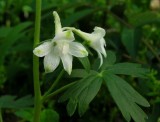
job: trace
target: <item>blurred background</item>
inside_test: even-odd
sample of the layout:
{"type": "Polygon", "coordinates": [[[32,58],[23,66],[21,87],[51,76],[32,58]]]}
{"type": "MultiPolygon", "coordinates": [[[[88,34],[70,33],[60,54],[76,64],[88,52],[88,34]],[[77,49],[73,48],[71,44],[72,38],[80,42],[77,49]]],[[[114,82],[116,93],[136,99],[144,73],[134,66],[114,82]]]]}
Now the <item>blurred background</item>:
{"type": "MultiPolygon", "coordinates": [[[[73,26],[87,32],[92,32],[95,26],[99,26],[105,29],[107,31],[105,38],[107,45],[106,50],[111,50],[115,52],[117,57],[117,62],[132,62],[141,64],[145,67],[150,69],[151,72],[148,74],[147,79],[143,79],[126,77],[131,85],[150,102],[151,106],[150,108],[145,108],[145,112],[148,114],[149,118],[146,122],[160,122],[160,28],[160,0],[42,0],[41,38],[41,42],[54,37],[54,19],[51,12],[58,11],[63,26],[73,26]]],[[[31,0],[0,0],[0,96],[0,103],[2,103],[1,97],[8,95],[15,96],[18,98],[28,95],[33,96],[32,64],[32,57],[34,29],[35,9],[35,1],[31,0]]],[[[60,114],[60,121],[64,122],[121,122],[125,121],[107,89],[102,87],[97,97],[92,102],[89,109],[84,116],[80,117],[76,114],[72,117],[68,117],[64,103],[57,103],[56,99],[50,100],[50,106],[54,106],[55,110],[60,114]]],[[[14,109],[7,107],[3,110],[4,122],[27,122],[26,118],[29,117],[28,113],[14,109]]],[[[40,58],[40,72],[42,91],[47,89],[56,75],[51,74],[45,75],[42,62],[44,60],[40,58]]],[[[56,70],[57,74],[62,67],[60,67],[56,70]]],[[[97,58],[96,52],[94,58],[97,58]]],[[[62,79],[66,82],[65,77],[62,79]]],[[[24,101],[20,103],[24,105],[24,101]]],[[[76,64],[72,67],[75,68],[76,64]]],[[[74,63],[77,63],[75,59],[74,63]]]]}

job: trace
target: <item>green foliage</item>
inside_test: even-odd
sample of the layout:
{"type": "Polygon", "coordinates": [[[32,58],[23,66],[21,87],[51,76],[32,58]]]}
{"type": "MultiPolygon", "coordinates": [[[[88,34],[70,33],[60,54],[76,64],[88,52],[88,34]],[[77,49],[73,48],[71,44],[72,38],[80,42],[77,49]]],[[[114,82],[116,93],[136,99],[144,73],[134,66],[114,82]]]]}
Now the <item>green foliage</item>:
{"type": "Polygon", "coordinates": [[[137,55],[137,52],[139,44],[141,37],[141,31],[138,29],[132,29],[124,28],[122,32],[122,36],[121,39],[122,37],[122,42],[126,48],[129,54],[134,57],[137,55]]]}
{"type": "Polygon", "coordinates": [[[59,122],[59,116],[57,112],[52,109],[44,109],[41,114],[41,122],[59,122]]]}
{"type": "Polygon", "coordinates": [[[98,92],[100,88],[102,81],[102,80],[96,72],[96,74],[94,73],[89,75],[77,82],[67,90],[64,94],[60,99],[60,100],[58,101],[63,102],[67,100],[69,100],[68,104],[67,105],[67,110],[69,115],[71,116],[73,115],[75,111],[77,106],[78,106],[78,112],[81,117],[85,112],[87,109],[90,102],[91,102],[98,92]]]}
{"type": "Polygon", "coordinates": [[[130,75],[134,77],[143,77],[141,78],[145,77],[146,73],[150,72],[149,71],[148,69],[142,68],[140,64],[130,63],[119,63],[115,64],[113,66],[109,67],[108,66],[107,72],[115,74],[121,74],[130,75]]]}
{"type": "Polygon", "coordinates": [[[29,108],[25,109],[19,109],[19,110],[15,112],[15,115],[21,118],[22,118],[27,121],[32,122],[33,116],[33,109],[32,108],[29,108]]]}
{"type": "MultiPolygon", "coordinates": [[[[140,106],[148,107],[150,106],[147,100],[146,100],[136,91],[125,81],[121,78],[115,75],[116,74],[131,75],[131,76],[140,77],[144,77],[148,70],[145,69],[141,67],[141,65],[133,63],[120,63],[114,64],[116,60],[116,56],[115,55],[112,51],[108,51],[108,56],[109,60],[104,60],[104,64],[102,66],[103,71],[102,69],[99,73],[91,73],[84,75],[81,77],[85,77],[79,81],[78,81],[68,89],[60,99],[60,102],[65,102],[63,101],[69,100],[67,106],[67,111],[70,116],[74,114],[77,107],[78,105],[78,112],[80,116],[84,114],[88,107],[90,102],[91,102],[98,92],[101,86],[102,82],[102,78],[103,78],[114,100],[121,111],[124,117],[127,121],[131,121],[131,116],[136,122],[141,121],[139,122],[144,122],[147,117],[147,116],[143,111],[137,104],[142,105],[140,106]]],[[[77,70],[77,72],[80,72],[84,70],[82,70],[77,70]]]]}
{"type": "Polygon", "coordinates": [[[159,22],[158,23],[160,22],[160,17],[158,13],[149,11],[145,11],[147,12],[139,13],[131,16],[135,16],[131,19],[130,20],[131,24],[132,24],[136,27],[145,25],[146,24],[155,23],[159,22]]]}
{"type": "Polygon", "coordinates": [[[107,58],[104,59],[104,62],[101,68],[103,70],[107,68],[108,67],[112,66],[116,61],[116,57],[115,53],[111,51],[107,51],[107,58]]]}
{"type": "Polygon", "coordinates": [[[15,108],[13,109],[17,108],[15,109],[21,108],[25,108],[30,106],[33,105],[33,98],[29,95],[30,96],[25,96],[21,98],[17,99],[16,100],[16,96],[6,95],[5,96],[1,96],[0,99],[0,108],[15,108]]]}
{"type": "MultiPolygon", "coordinates": [[[[41,42],[46,39],[52,39],[54,35],[54,25],[52,13],[53,10],[58,12],[61,18],[63,26],[73,26],[87,32],[92,32],[95,26],[100,26],[106,30],[106,34],[105,38],[107,46],[106,45],[107,56],[104,60],[103,66],[99,68],[99,58],[97,58],[97,53],[92,51],[92,49],[88,49],[89,52],[93,52],[91,57],[75,60],[74,59],[72,75],[64,75],[60,79],[60,81],[53,91],[58,89],[68,84],[73,83],[73,85],[65,87],[64,92],[57,95],[46,100],[43,107],[42,117],[42,121],[56,121],[60,120],[65,121],[88,121],[90,122],[105,121],[109,122],[131,120],[143,122],[145,120],[148,122],[156,122],[160,116],[159,105],[160,107],[160,48],[160,29],[160,14],[158,9],[154,11],[150,9],[150,3],[152,0],[133,1],[117,0],[77,0],[42,0],[42,7],[41,32],[41,42]],[[60,95],[60,101],[66,101],[67,103],[66,108],[69,115],[74,117],[68,117],[64,108],[65,103],[57,103],[60,95]],[[151,106],[142,110],[141,106],[148,107],[148,102],[139,94],[142,94],[149,102],[151,106]],[[81,118],[77,117],[76,110],[81,116],[81,118]],[[47,107],[49,103],[52,107],[47,107]],[[80,66],[78,60],[82,64],[80,66]],[[115,102],[117,106],[113,103],[115,102]]],[[[0,105],[4,118],[4,122],[13,121],[32,121],[33,111],[33,98],[29,96],[19,98],[19,96],[23,96],[26,94],[33,94],[32,58],[33,32],[35,16],[35,2],[32,0],[4,0],[0,0],[0,50],[1,54],[0,59],[0,105]]],[[[40,79],[42,94],[50,87],[59,74],[59,71],[63,69],[60,66],[55,72],[45,75],[43,68],[43,59],[40,59],[40,79]]],[[[78,41],[81,42],[80,38],[78,41]]]]}
{"type": "Polygon", "coordinates": [[[83,57],[85,58],[78,58],[80,62],[81,62],[83,66],[86,70],[88,73],[90,70],[90,63],[88,57],[83,57]]]}
{"type": "Polygon", "coordinates": [[[6,55],[13,44],[21,38],[26,34],[26,31],[23,31],[30,26],[31,26],[32,23],[30,22],[24,22],[26,23],[22,23],[12,28],[5,28],[4,34],[2,31],[3,31],[3,28],[0,30],[2,35],[0,35],[0,38],[2,38],[3,36],[4,40],[2,40],[6,43],[1,43],[0,48],[0,52],[4,54],[0,57],[0,64],[2,64],[6,55]]]}
{"type": "Polygon", "coordinates": [[[139,122],[145,122],[147,118],[147,116],[143,111],[137,104],[142,105],[140,106],[148,107],[150,106],[148,102],[137,92],[125,81],[121,78],[115,75],[111,74],[107,72],[105,72],[104,75],[104,79],[107,86],[114,100],[121,111],[125,119],[129,122],[131,120],[131,116],[132,117],[134,121],[139,122]]]}
{"type": "Polygon", "coordinates": [[[83,10],[76,12],[67,18],[63,21],[61,21],[65,24],[64,25],[70,26],[71,25],[82,18],[90,14],[95,10],[92,9],[85,9],[87,10],[83,10]],[[73,18],[74,18],[74,19],[73,20],[73,18]]]}

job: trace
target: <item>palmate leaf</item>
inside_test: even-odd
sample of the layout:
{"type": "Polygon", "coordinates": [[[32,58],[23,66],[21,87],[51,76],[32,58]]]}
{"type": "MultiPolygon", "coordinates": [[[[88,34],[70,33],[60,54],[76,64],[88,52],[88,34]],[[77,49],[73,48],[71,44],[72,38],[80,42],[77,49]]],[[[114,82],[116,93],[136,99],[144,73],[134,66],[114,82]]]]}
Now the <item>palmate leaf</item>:
{"type": "Polygon", "coordinates": [[[142,105],[140,106],[148,107],[150,106],[148,102],[125,81],[119,77],[113,74],[107,73],[109,72],[104,72],[103,75],[104,80],[114,100],[122,113],[122,114],[127,121],[129,122],[131,120],[131,116],[135,122],[145,122],[145,120],[147,117],[147,116],[143,111],[137,104],[142,105]]]}
{"type": "Polygon", "coordinates": [[[140,77],[144,78],[147,72],[149,72],[149,70],[144,68],[142,68],[140,64],[132,63],[116,63],[118,64],[114,64],[113,66],[107,68],[107,72],[114,74],[119,74],[130,75],[136,77],[140,77]]]}
{"type": "Polygon", "coordinates": [[[78,107],[78,112],[81,117],[84,114],[88,107],[90,102],[91,102],[98,92],[101,86],[102,82],[101,76],[100,78],[98,75],[98,73],[94,73],[92,74],[91,74],[77,82],[69,88],[59,100],[61,102],[65,102],[63,101],[69,100],[68,104],[67,105],[67,110],[69,115],[72,116],[74,113],[77,107],[78,107]]]}

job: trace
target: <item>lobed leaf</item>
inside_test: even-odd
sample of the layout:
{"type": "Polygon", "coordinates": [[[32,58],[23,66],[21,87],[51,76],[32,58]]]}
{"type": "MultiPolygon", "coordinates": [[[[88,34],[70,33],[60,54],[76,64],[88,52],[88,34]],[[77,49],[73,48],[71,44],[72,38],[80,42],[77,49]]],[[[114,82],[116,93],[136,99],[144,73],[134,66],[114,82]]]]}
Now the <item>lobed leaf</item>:
{"type": "Polygon", "coordinates": [[[108,66],[107,72],[114,74],[118,74],[131,75],[135,77],[140,77],[144,78],[147,72],[149,72],[149,70],[144,68],[142,68],[140,64],[132,63],[119,63],[115,64],[113,66],[109,67],[108,66]]]}
{"type": "Polygon", "coordinates": [[[145,122],[145,120],[147,117],[147,116],[143,111],[137,104],[141,105],[145,107],[149,107],[150,106],[147,100],[144,98],[136,91],[125,81],[119,77],[113,74],[112,74],[105,72],[103,75],[104,80],[114,100],[122,113],[122,114],[127,121],[131,121],[131,116],[135,122],[145,122]]]}
{"type": "Polygon", "coordinates": [[[91,102],[98,92],[100,88],[102,83],[102,79],[98,76],[98,72],[95,76],[95,74],[91,74],[79,81],[73,85],[61,96],[59,100],[61,102],[65,102],[63,101],[69,100],[67,106],[67,111],[70,116],[72,116],[74,113],[77,107],[78,104],[78,111],[80,116],[82,116],[84,114],[88,107],[90,102],[91,102]]]}

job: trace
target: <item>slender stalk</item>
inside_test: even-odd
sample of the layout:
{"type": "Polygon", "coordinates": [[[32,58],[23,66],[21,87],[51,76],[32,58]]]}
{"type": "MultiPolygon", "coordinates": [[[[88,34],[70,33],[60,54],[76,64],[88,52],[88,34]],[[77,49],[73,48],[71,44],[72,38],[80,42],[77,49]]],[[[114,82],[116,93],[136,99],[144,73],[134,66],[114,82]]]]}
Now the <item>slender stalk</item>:
{"type": "MultiPolygon", "coordinates": [[[[41,106],[41,93],[40,89],[39,76],[39,61],[38,57],[37,57],[33,55],[33,72],[34,88],[35,99],[34,104],[34,115],[33,122],[40,122],[40,118],[41,106]]],[[[36,11],[35,26],[34,41],[34,47],[39,43],[40,37],[40,31],[41,15],[41,0],[36,0],[36,11]]]]}
{"type": "Polygon", "coordinates": [[[44,97],[47,96],[51,91],[52,93],[52,91],[55,87],[64,73],[64,72],[63,68],[55,81],[54,81],[52,85],[49,89],[45,94],[44,97]]]}
{"type": "Polygon", "coordinates": [[[144,40],[142,40],[144,44],[149,48],[147,49],[151,49],[150,50],[160,63],[160,58],[156,51],[155,50],[147,41],[143,39],[144,40]]]}
{"type": "Polygon", "coordinates": [[[48,99],[60,93],[71,86],[75,84],[77,82],[73,82],[71,83],[70,83],[62,87],[50,94],[45,96],[42,98],[42,102],[43,102],[48,99]]]}
{"type": "Polygon", "coordinates": [[[0,108],[0,122],[3,122],[2,114],[2,110],[0,108]]]}

